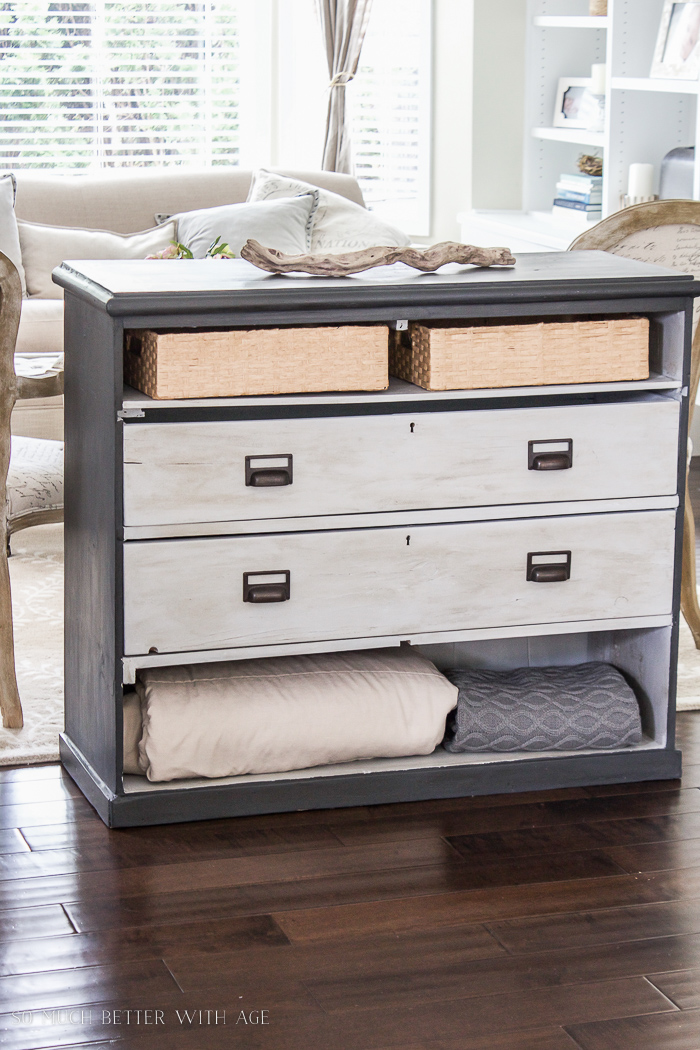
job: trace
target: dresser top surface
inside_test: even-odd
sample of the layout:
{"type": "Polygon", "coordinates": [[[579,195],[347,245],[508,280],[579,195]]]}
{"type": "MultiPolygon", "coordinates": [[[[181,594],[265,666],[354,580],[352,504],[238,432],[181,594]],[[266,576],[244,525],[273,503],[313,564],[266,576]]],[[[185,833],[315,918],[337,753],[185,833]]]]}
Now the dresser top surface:
{"type": "Polygon", "coordinates": [[[55,282],[81,297],[95,301],[114,314],[189,308],[289,306],[300,309],[333,303],[359,305],[460,302],[464,304],[503,301],[525,302],[603,297],[607,299],[638,294],[668,296],[700,295],[700,284],[692,276],[597,251],[533,253],[519,255],[513,268],[475,268],[449,264],[436,273],[424,274],[400,263],[349,277],[323,278],[303,274],[271,275],[240,259],[227,261],[195,260],[166,261],[160,260],[66,261],[53,272],[55,282]]]}

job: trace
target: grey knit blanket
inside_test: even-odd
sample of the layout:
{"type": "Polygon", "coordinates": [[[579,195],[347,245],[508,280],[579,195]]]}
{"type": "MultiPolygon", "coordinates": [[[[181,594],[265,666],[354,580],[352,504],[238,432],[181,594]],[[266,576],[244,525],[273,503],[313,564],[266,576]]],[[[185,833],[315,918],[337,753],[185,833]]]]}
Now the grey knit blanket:
{"type": "Polygon", "coordinates": [[[640,743],[642,735],[639,705],[634,693],[621,673],[608,663],[593,662],[567,667],[522,668],[511,671],[494,671],[474,669],[458,669],[446,671],[446,675],[459,689],[457,709],[448,718],[444,747],[451,752],[492,751],[533,751],[619,748],[640,743]]]}

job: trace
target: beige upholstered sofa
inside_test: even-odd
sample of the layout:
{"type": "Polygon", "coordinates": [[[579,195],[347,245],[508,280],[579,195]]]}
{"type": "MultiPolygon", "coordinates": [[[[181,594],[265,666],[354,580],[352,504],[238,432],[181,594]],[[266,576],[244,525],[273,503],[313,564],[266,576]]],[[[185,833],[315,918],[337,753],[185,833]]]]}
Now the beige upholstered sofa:
{"type": "MultiPolygon", "coordinates": [[[[65,255],[59,252],[60,258],[77,258],[70,242],[69,229],[107,230],[123,234],[131,234],[154,227],[157,216],[246,201],[252,172],[222,167],[204,170],[162,169],[135,169],[87,175],[58,175],[48,172],[16,171],[17,188],[15,208],[29,295],[23,302],[17,352],[36,354],[61,351],[63,344],[63,305],[60,289],[54,286],[48,289],[55,298],[32,295],[30,290],[38,285],[31,270],[41,256],[41,240],[37,241],[36,230],[23,230],[23,222],[67,228],[65,255]],[[33,255],[26,249],[28,232],[35,234],[33,255]]],[[[53,398],[18,403],[12,419],[13,434],[37,437],[62,438],[62,398],[53,398]]],[[[352,176],[328,172],[285,172],[284,173],[341,195],[358,204],[364,205],[360,187],[352,176]]],[[[53,231],[51,239],[54,253],[61,237],[53,231]]]]}

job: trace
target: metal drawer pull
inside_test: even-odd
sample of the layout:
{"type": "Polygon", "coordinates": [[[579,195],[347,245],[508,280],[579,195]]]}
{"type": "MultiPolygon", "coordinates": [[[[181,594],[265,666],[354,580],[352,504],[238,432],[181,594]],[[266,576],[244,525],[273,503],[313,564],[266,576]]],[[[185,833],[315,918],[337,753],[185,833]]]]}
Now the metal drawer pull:
{"type": "Polygon", "coordinates": [[[528,469],[542,471],[568,469],[572,467],[573,459],[573,439],[552,440],[528,441],[528,469]]]}
{"type": "Polygon", "coordinates": [[[527,573],[526,577],[527,581],[544,583],[565,581],[570,578],[571,568],[571,551],[550,551],[548,552],[530,552],[527,556],[527,573]]]}
{"type": "Polygon", "coordinates": [[[286,601],[290,599],[290,571],[266,571],[264,572],[248,572],[243,574],[243,601],[251,603],[270,603],[286,601]]]}
{"type": "Polygon", "coordinates": [[[269,455],[265,456],[245,456],[245,485],[252,487],[270,487],[291,485],[293,481],[293,455],[269,455]]]}

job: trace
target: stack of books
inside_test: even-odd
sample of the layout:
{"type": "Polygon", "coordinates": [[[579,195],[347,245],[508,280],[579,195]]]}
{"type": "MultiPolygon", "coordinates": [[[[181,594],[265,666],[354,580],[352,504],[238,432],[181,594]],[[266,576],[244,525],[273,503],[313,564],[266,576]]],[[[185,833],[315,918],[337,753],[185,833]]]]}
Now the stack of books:
{"type": "Polygon", "coordinates": [[[553,215],[558,218],[579,224],[599,221],[602,217],[602,176],[593,176],[578,173],[574,174],[562,174],[556,186],[556,196],[553,203],[553,215]]]}

